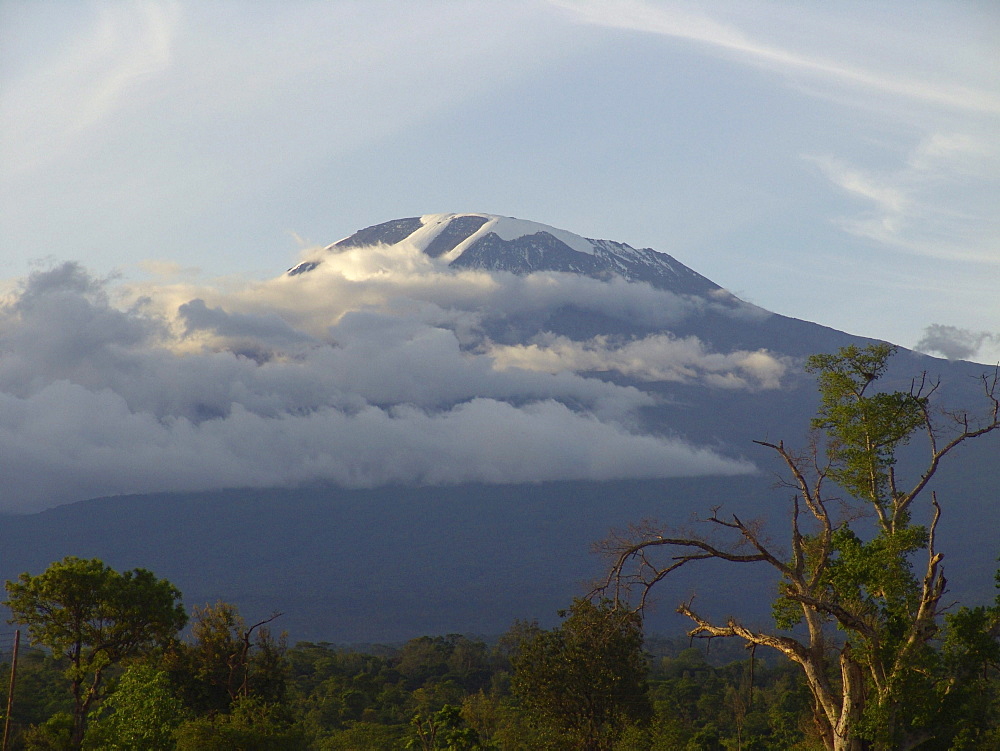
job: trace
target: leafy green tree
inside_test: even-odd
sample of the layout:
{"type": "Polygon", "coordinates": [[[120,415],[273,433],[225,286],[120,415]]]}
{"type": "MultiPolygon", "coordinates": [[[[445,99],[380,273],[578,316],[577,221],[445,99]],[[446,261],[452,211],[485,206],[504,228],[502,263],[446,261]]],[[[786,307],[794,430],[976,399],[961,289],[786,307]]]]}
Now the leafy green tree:
{"type": "Polygon", "coordinates": [[[935,493],[930,494],[928,527],[912,523],[914,504],[925,493],[942,460],[960,444],[1000,429],[998,375],[982,377],[988,409],[978,418],[966,412],[943,413],[943,419],[933,417],[931,401],[939,385],[918,377],[907,391],[877,391],[895,348],[884,343],[808,358],[807,370],[816,373],[821,398],[811,449],[797,453],[783,443],[757,442],[779,456],[790,476],[785,484],[792,489],[790,555],[774,545],[760,522],[720,516],[717,508],[707,520],[708,534],[677,533],[648,523],[611,538],[605,546],[613,561],[604,589],[624,601],[637,592],[640,610],[653,586],[684,564],[711,559],[740,564],[766,563],[780,578],[778,597],[774,604],[776,631],[750,629],[737,618],[714,624],[683,602],[677,610],[695,623],[689,635],[735,637],[780,651],[801,668],[813,700],[813,716],[827,749],[854,751],[866,748],[907,749],[943,733],[937,724],[941,708],[957,685],[935,648],[946,582],[934,536],[941,510],[935,493]],[[897,473],[898,450],[921,432],[928,448],[922,469],[907,483],[897,473]],[[862,520],[874,517],[874,531],[869,531],[862,520]]]}
{"type": "MultiPolygon", "coordinates": [[[[22,646],[19,654],[10,728],[10,748],[18,748],[20,735],[30,726],[40,726],[55,714],[62,713],[71,718],[70,712],[72,705],[64,683],[65,659],[56,658],[47,650],[22,646]]],[[[11,663],[5,662],[0,665],[0,707],[6,707],[10,682],[11,663]]]]}
{"type": "Polygon", "coordinates": [[[585,599],[576,599],[568,612],[560,613],[566,619],[554,630],[527,629],[513,658],[513,692],[534,724],[551,731],[551,736],[559,739],[558,748],[611,749],[627,726],[648,722],[650,711],[646,685],[647,665],[642,649],[641,619],[637,614],[604,601],[597,604],[585,599]]]}
{"type": "Polygon", "coordinates": [[[364,722],[354,724],[350,727],[329,736],[313,747],[325,751],[384,751],[384,749],[394,749],[403,747],[404,728],[396,726],[364,722]]]}
{"type": "Polygon", "coordinates": [[[145,663],[136,663],[127,667],[114,689],[96,710],[89,724],[83,748],[104,751],[171,751],[175,748],[174,731],[186,718],[188,713],[180,700],[174,694],[167,674],[145,663]]]}
{"type": "Polygon", "coordinates": [[[284,657],[286,649],[283,636],[275,639],[265,626],[281,615],[277,613],[266,619],[248,626],[236,607],[230,603],[220,602],[192,609],[191,643],[175,643],[164,659],[164,666],[179,687],[186,704],[198,712],[227,712],[236,699],[254,696],[268,703],[283,703],[285,696],[287,666],[284,657]]]}
{"type": "Polygon", "coordinates": [[[24,735],[24,748],[28,751],[73,751],[74,747],[71,740],[73,724],[73,716],[67,712],[56,712],[44,722],[29,728],[24,735]]]}
{"type": "Polygon", "coordinates": [[[296,724],[287,707],[267,702],[252,696],[240,696],[235,700],[229,713],[195,718],[180,725],[175,733],[177,751],[298,751],[308,746],[303,729],[296,724]]]}
{"type": "Polygon", "coordinates": [[[465,725],[459,707],[446,704],[439,710],[427,716],[416,714],[411,721],[415,736],[407,742],[406,748],[422,751],[479,751],[483,749],[477,731],[465,725]]]}
{"type": "MultiPolygon", "coordinates": [[[[948,674],[954,682],[939,710],[940,720],[950,728],[949,749],[1000,749],[1000,593],[991,606],[962,607],[957,612],[945,614],[946,627],[942,652],[948,674]]],[[[1000,570],[996,575],[997,587],[1000,591],[1000,570]]]]}
{"type": "Polygon", "coordinates": [[[808,726],[809,704],[807,691],[795,665],[779,655],[767,655],[767,660],[756,657],[753,649],[748,657],[710,664],[700,649],[690,647],[652,663],[649,681],[654,715],[647,737],[646,751],[694,748],[732,748],[763,751],[782,751],[816,749],[800,725],[808,726]]]}
{"type": "Polygon", "coordinates": [[[180,601],[180,592],[167,581],[157,579],[146,569],[118,573],[97,559],[86,560],[71,556],[52,564],[40,575],[21,574],[17,581],[8,581],[6,587],[9,599],[3,603],[12,611],[11,621],[26,625],[33,644],[45,646],[68,661],[67,671],[73,703],[70,742],[75,749],[81,745],[85,734],[88,714],[102,694],[104,677],[107,669],[128,657],[140,654],[171,641],[186,623],[186,615],[180,601]]]}

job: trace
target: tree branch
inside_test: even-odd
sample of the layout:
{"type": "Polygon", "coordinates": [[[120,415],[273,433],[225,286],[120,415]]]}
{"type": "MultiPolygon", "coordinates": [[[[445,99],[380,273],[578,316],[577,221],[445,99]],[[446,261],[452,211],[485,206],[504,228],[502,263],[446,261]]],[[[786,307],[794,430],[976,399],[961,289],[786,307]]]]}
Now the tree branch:
{"type": "Polygon", "coordinates": [[[985,396],[992,406],[985,421],[976,426],[972,425],[967,411],[954,416],[956,421],[961,425],[962,431],[954,437],[942,448],[938,451],[936,438],[926,402],[921,402],[931,451],[931,458],[928,466],[912,490],[900,499],[898,506],[899,511],[904,511],[923,490],[936,472],[942,459],[959,445],[968,440],[982,436],[1000,428],[1000,399],[997,395],[998,383],[1000,383],[1000,368],[997,368],[992,377],[985,374],[981,375],[985,396]]]}

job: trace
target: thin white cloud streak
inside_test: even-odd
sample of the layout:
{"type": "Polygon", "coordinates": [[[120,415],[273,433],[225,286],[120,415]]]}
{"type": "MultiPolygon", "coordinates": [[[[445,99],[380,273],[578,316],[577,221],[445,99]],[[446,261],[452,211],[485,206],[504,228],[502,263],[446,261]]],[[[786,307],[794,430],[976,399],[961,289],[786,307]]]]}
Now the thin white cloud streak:
{"type": "Polygon", "coordinates": [[[688,11],[676,3],[652,3],[641,0],[550,0],[554,5],[577,13],[585,22],[602,26],[644,32],[694,41],[745,56],[748,60],[784,71],[804,73],[822,77],[836,83],[860,86],[876,92],[911,98],[938,106],[1000,115],[1000,97],[995,92],[959,84],[944,86],[925,80],[908,78],[900,74],[892,75],[757,41],[738,27],[718,22],[704,13],[688,11]]]}
{"type": "Polygon", "coordinates": [[[993,140],[964,133],[933,133],[920,141],[910,152],[905,162],[894,169],[876,170],[855,165],[831,155],[807,155],[803,159],[815,165],[830,183],[848,195],[869,205],[861,215],[840,217],[837,222],[847,232],[893,248],[930,257],[980,264],[995,268],[1000,262],[1000,220],[993,205],[996,177],[1000,172],[1000,149],[993,140]]]}
{"type": "Polygon", "coordinates": [[[603,336],[580,342],[565,337],[548,334],[527,345],[495,346],[489,348],[489,354],[501,368],[519,368],[554,373],[566,371],[613,371],[645,381],[700,382],[719,388],[756,390],[778,389],[792,362],[789,358],[774,355],[764,350],[723,353],[709,353],[696,337],[677,338],[669,334],[656,334],[640,339],[618,342],[603,336]]]}
{"type": "MultiPolygon", "coordinates": [[[[878,31],[890,8],[839,6],[806,9],[788,4],[764,3],[698,4],[633,0],[551,0],[586,23],[693,42],[739,62],[782,75],[786,85],[872,119],[882,139],[893,139],[885,150],[897,166],[872,168],[871,160],[826,153],[804,155],[835,188],[867,204],[865,210],[832,219],[842,231],[892,252],[985,265],[993,270],[1000,262],[1000,222],[995,207],[1000,158],[995,135],[1000,127],[1000,44],[975,38],[980,32],[972,9],[944,6],[895,9],[901,29],[878,31]],[[898,148],[913,144],[904,158],[899,161],[898,148]]],[[[978,23],[1000,27],[1000,15],[985,9],[978,23]]]]}
{"type": "MultiPolygon", "coordinates": [[[[74,263],[33,273],[0,304],[0,472],[4,477],[0,508],[24,511],[97,495],[328,482],[360,488],[395,483],[515,482],[740,473],[754,470],[749,463],[639,428],[638,411],[658,403],[657,396],[575,372],[569,367],[548,372],[514,367],[497,369],[472,298],[483,291],[497,317],[527,305],[544,306],[579,289],[560,290],[556,276],[529,281],[506,275],[414,273],[404,255],[399,268],[385,267],[372,284],[329,273],[218,288],[202,284],[199,296],[187,296],[178,285],[121,286],[94,278],[74,263]]],[[[631,304],[591,294],[592,305],[623,315],[650,305],[646,285],[630,285],[638,299],[631,304]]],[[[707,381],[727,375],[718,362],[701,376],[707,381]]],[[[681,317],[689,310],[681,300],[670,316],[681,317]]],[[[592,293],[604,283],[585,279],[592,293]]],[[[732,372],[746,368],[734,360],[732,372]]]]}
{"type": "MultiPolygon", "coordinates": [[[[132,160],[144,158],[146,170],[158,175],[164,191],[180,181],[221,201],[210,189],[232,191],[241,181],[257,189],[260,175],[289,172],[407,130],[433,114],[480,95],[481,83],[505,76],[507,84],[567,52],[557,44],[545,44],[547,7],[526,2],[456,6],[447,2],[409,5],[371,1],[364,4],[262,3],[245,6],[150,0],[129,4],[97,4],[73,15],[75,27],[67,48],[40,48],[37,61],[17,77],[3,76],[0,97],[4,166],[20,173],[66,161],[83,163],[77,169],[87,169],[96,151],[103,167],[131,179],[132,160]],[[246,173],[245,180],[234,179],[233,169],[246,173]]],[[[38,35],[37,21],[26,29],[38,35]]]]}
{"type": "Polygon", "coordinates": [[[5,92],[0,98],[0,128],[4,135],[0,149],[0,166],[16,175],[57,161],[76,145],[87,131],[101,124],[134,93],[137,85],[164,72],[171,64],[174,40],[180,16],[179,8],[175,3],[146,1],[123,4],[102,4],[93,6],[97,11],[89,27],[74,40],[68,49],[49,59],[39,68],[15,80],[5,82],[5,92]]]}

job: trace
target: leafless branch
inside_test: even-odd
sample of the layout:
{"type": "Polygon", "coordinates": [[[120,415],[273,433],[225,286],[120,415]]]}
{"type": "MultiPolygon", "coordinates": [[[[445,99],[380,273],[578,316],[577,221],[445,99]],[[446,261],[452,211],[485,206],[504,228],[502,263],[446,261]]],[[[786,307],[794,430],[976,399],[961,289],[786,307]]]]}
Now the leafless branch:
{"type": "Polygon", "coordinates": [[[991,376],[985,373],[981,377],[985,395],[991,406],[985,419],[973,423],[967,412],[954,413],[952,417],[958,423],[960,430],[949,442],[939,449],[932,420],[925,402],[921,402],[931,451],[931,456],[927,467],[913,488],[899,499],[896,512],[903,512],[923,490],[936,472],[942,459],[958,446],[968,440],[982,436],[1000,428],[1000,397],[996,394],[1000,383],[1000,367],[991,376]]]}

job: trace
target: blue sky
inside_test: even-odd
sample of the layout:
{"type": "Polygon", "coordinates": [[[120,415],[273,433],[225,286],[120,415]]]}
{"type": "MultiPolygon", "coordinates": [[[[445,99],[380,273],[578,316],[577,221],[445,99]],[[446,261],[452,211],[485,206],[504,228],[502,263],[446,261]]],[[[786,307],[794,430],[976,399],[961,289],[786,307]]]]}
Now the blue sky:
{"type": "Polygon", "coordinates": [[[77,260],[93,274],[140,278],[170,267],[238,283],[278,275],[309,245],[328,244],[368,224],[423,213],[481,211],[530,219],[582,234],[663,250],[758,306],[848,331],[988,362],[1000,360],[1000,7],[994,2],[672,2],[544,0],[363,2],[36,2],[0,1],[0,279],[17,280],[40,262],[77,260]]]}

